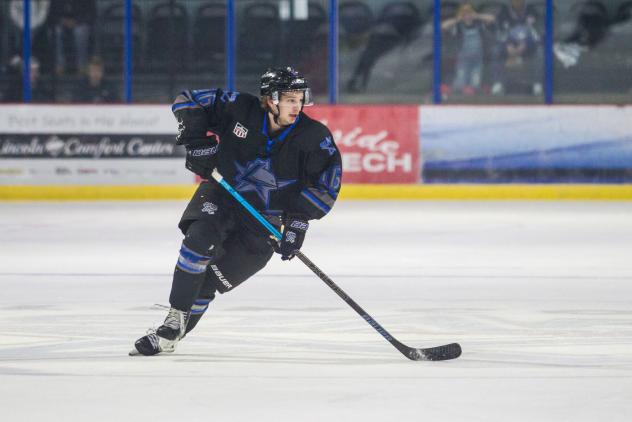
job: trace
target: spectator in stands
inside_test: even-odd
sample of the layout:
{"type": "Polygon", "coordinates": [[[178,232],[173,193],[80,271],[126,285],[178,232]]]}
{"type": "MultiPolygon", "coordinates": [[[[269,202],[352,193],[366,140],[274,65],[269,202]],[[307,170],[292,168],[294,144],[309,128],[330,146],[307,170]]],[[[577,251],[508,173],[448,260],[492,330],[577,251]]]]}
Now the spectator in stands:
{"type": "Polygon", "coordinates": [[[456,68],[455,76],[452,87],[454,92],[459,92],[465,95],[472,95],[480,88],[483,68],[484,38],[484,32],[487,26],[495,21],[495,16],[487,14],[478,14],[470,3],[464,3],[458,10],[456,17],[445,20],[442,24],[442,29],[448,31],[452,31],[453,35],[457,36],[459,40],[459,47],[457,55],[456,68]]]}
{"type": "MultiPolygon", "coordinates": [[[[31,102],[54,102],[53,92],[49,84],[41,79],[40,68],[40,61],[35,57],[31,57],[30,62],[30,75],[31,97],[31,102]]],[[[12,81],[3,99],[3,102],[21,102],[24,100],[23,93],[23,62],[21,56],[15,56],[10,60],[9,71],[12,81]]]]}
{"type": "Polygon", "coordinates": [[[542,63],[541,38],[536,28],[538,17],[536,10],[526,4],[525,0],[511,0],[509,7],[502,8],[497,18],[498,32],[498,42],[494,51],[493,66],[493,79],[492,94],[498,95],[511,90],[507,85],[509,81],[507,77],[508,72],[517,71],[523,75],[517,80],[513,81],[511,88],[516,88],[519,92],[524,85],[530,86],[533,95],[540,95],[542,91],[542,63]]]}
{"type": "Polygon", "coordinates": [[[73,101],[84,103],[110,103],[119,101],[118,95],[113,87],[104,77],[104,64],[101,58],[94,55],[88,64],[87,70],[87,74],[77,86],[74,93],[73,101]]]}
{"type": "Polygon", "coordinates": [[[96,5],[95,0],[52,0],[51,11],[51,15],[55,31],[56,70],[59,76],[71,68],[69,61],[72,52],[74,51],[75,60],[74,67],[81,72],[85,71],[87,65],[89,50],[89,44],[91,33],[96,17],[96,5]]]}
{"type": "Polygon", "coordinates": [[[365,49],[361,54],[352,76],[346,85],[349,92],[360,92],[366,90],[371,72],[378,60],[387,53],[399,45],[409,43],[414,37],[417,30],[421,28],[423,21],[419,12],[415,6],[411,3],[406,3],[396,4],[391,4],[398,9],[392,8],[393,14],[388,14],[388,4],[376,24],[371,30],[368,42],[365,49]]]}
{"type": "MultiPolygon", "coordinates": [[[[38,55],[40,58],[47,55],[46,53],[50,50],[49,45],[50,34],[46,31],[47,25],[46,25],[51,6],[50,0],[30,0],[30,24],[33,54],[38,55]]],[[[9,34],[9,57],[16,55],[22,55],[23,48],[22,44],[23,40],[24,18],[24,0],[11,0],[9,4],[9,13],[13,27],[9,34]]],[[[47,63],[51,60],[45,60],[47,63]]]]}

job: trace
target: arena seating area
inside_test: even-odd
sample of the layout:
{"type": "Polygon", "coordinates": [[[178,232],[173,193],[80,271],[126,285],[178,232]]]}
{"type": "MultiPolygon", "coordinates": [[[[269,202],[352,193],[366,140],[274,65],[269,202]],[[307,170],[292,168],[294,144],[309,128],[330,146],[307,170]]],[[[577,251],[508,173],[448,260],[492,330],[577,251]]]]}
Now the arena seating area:
{"type": "MultiPolygon", "coordinates": [[[[339,84],[340,102],[361,103],[427,103],[432,101],[433,65],[433,0],[339,0],[339,84]]],[[[168,102],[175,91],[183,87],[225,84],[226,1],[135,0],[133,4],[131,45],[133,49],[133,102],[168,102]]],[[[559,102],[620,103],[629,102],[632,86],[632,0],[591,0],[583,1],[555,0],[554,5],[554,91],[559,102]]],[[[261,70],[268,66],[290,63],[306,71],[314,83],[314,92],[325,101],[328,87],[327,72],[328,0],[312,0],[307,3],[306,10],[293,10],[294,1],[235,1],[236,13],[235,45],[237,86],[241,89],[254,89],[261,70]]],[[[122,93],[125,37],[125,9],[123,0],[100,0],[95,2],[96,16],[89,34],[88,53],[101,57],[105,65],[105,77],[118,93],[122,93]]],[[[73,102],[72,89],[81,78],[83,69],[71,66],[63,73],[57,71],[55,20],[49,16],[32,33],[32,54],[39,61],[42,80],[51,87],[50,102],[73,102]]],[[[21,81],[16,60],[21,54],[21,31],[15,23],[13,0],[1,0],[0,5],[0,99],[8,100],[3,93],[12,85],[21,81]]],[[[509,95],[491,96],[491,52],[498,41],[498,28],[491,25],[486,36],[485,64],[480,92],[473,96],[447,95],[443,101],[473,103],[542,103],[542,96],[509,95]]],[[[441,17],[444,21],[456,15],[460,6],[469,2],[478,12],[498,16],[511,1],[449,1],[442,1],[441,17]]],[[[458,41],[448,34],[442,34],[442,80],[447,87],[453,78],[458,41]]],[[[527,1],[527,6],[538,16],[535,26],[543,40],[545,0],[527,1]]],[[[62,51],[70,63],[77,56],[76,48],[70,41],[62,51]]],[[[528,70],[515,72],[518,78],[541,80],[542,76],[528,70]]],[[[544,50],[541,45],[537,55],[542,56],[544,50]]]]}

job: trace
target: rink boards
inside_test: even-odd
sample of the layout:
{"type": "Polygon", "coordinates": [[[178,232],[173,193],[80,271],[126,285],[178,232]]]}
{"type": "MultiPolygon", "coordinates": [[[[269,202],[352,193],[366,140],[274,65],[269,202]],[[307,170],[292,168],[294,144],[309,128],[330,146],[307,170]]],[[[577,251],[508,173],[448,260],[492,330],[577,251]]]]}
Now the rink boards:
{"type": "MultiPolygon", "coordinates": [[[[427,106],[388,105],[337,105],[310,107],[305,111],[329,127],[342,154],[344,171],[342,198],[353,199],[632,199],[632,108],[607,106],[427,106]]],[[[115,105],[111,106],[73,105],[1,105],[0,110],[0,199],[177,199],[189,197],[198,181],[183,165],[184,150],[173,143],[177,125],[168,105],[115,105]]]]}

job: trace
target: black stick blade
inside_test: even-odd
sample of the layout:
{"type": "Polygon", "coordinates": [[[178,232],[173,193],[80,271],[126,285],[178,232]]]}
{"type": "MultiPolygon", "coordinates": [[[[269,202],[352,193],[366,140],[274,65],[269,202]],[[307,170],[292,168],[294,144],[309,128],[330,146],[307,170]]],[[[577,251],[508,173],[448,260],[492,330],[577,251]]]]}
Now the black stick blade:
{"type": "Polygon", "coordinates": [[[460,345],[457,343],[452,343],[446,345],[428,348],[408,348],[404,353],[409,359],[419,361],[438,361],[454,359],[459,357],[462,352],[460,345]]]}

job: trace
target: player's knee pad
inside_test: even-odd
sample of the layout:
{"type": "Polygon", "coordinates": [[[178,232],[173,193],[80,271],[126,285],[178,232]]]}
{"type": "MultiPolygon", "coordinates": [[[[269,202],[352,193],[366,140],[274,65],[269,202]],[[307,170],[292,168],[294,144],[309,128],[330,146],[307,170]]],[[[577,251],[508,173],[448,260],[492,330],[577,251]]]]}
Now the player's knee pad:
{"type": "Polygon", "coordinates": [[[217,245],[222,242],[216,231],[215,225],[210,222],[202,220],[197,220],[190,225],[187,230],[183,241],[183,245],[199,254],[211,256],[217,251],[217,245]]]}
{"type": "Polygon", "coordinates": [[[180,250],[177,267],[185,272],[193,274],[200,274],[205,272],[209,263],[213,260],[216,250],[212,227],[202,221],[196,221],[190,225],[187,231],[180,250]]]}

